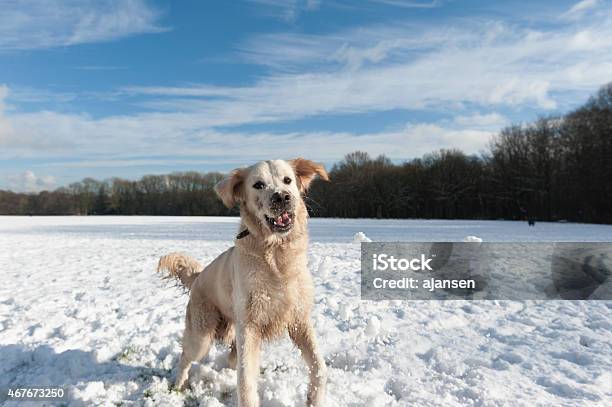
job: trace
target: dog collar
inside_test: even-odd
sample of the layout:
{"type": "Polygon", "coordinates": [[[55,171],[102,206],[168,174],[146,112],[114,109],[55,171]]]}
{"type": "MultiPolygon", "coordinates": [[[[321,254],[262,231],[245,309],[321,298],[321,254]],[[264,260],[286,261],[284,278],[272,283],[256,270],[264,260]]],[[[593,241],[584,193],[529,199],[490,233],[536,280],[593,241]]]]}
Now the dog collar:
{"type": "Polygon", "coordinates": [[[236,236],[236,239],[241,239],[245,237],[250,234],[250,231],[247,229],[245,229],[236,236]]]}

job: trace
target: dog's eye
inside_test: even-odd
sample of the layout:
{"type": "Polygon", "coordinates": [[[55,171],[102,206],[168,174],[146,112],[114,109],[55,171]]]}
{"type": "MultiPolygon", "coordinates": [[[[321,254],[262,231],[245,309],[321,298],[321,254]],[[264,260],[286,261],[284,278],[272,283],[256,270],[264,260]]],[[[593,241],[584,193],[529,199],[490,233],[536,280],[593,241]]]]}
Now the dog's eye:
{"type": "Polygon", "coordinates": [[[284,177],[284,180],[283,180],[285,184],[290,184],[292,180],[291,179],[290,177],[284,177]]]}
{"type": "Polygon", "coordinates": [[[262,189],[266,186],[265,185],[263,182],[259,181],[258,181],[253,185],[253,188],[258,189],[262,189]]]}

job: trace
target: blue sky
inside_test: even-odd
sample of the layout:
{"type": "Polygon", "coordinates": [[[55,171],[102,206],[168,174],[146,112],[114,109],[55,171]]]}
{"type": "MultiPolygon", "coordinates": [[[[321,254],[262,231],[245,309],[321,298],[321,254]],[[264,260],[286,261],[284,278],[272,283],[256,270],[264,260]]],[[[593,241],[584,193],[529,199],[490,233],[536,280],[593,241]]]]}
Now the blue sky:
{"type": "Polygon", "coordinates": [[[459,148],[470,154],[485,150],[491,136],[508,123],[530,121],[542,115],[564,112],[581,104],[602,85],[612,80],[612,5],[602,0],[523,2],[392,0],[264,0],[208,2],[196,1],[110,0],[0,1],[0,189],[31,191],[55,188],[86,177],[104,178],[114,176],[137,178],[145,174],[189,170],[226,170],[262,159],[304,156],[330,165],[356,149],[385,155],[398,162],[442,148],[459,148]]]}

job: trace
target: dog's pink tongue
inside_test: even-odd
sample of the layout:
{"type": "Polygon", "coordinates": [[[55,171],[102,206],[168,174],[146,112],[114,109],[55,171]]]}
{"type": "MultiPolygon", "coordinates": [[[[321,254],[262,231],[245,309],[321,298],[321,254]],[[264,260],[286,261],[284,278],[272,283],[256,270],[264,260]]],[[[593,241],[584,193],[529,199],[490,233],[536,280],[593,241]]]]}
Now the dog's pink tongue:
{"type": "Polygon", "coordinates": [[[276,220],[276,223],[279,224],[284,225],[290,222],[290,217],[288,213],[286,212],[285,212],[279,216],[276,220]]]}

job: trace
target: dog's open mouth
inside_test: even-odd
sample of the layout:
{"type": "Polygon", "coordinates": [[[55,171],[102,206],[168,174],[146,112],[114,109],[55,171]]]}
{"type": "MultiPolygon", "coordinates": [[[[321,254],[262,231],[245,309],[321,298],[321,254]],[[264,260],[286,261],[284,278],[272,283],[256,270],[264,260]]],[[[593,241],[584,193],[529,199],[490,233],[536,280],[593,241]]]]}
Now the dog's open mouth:
{"type": "Polygon", "coordinates": [[[293,226],[293,213],[288,212],[284,211],[276,217],[271,217],[264,215],[267,222],[271,229],[271,230],[280,232],[287,231],[293,226]]]}

